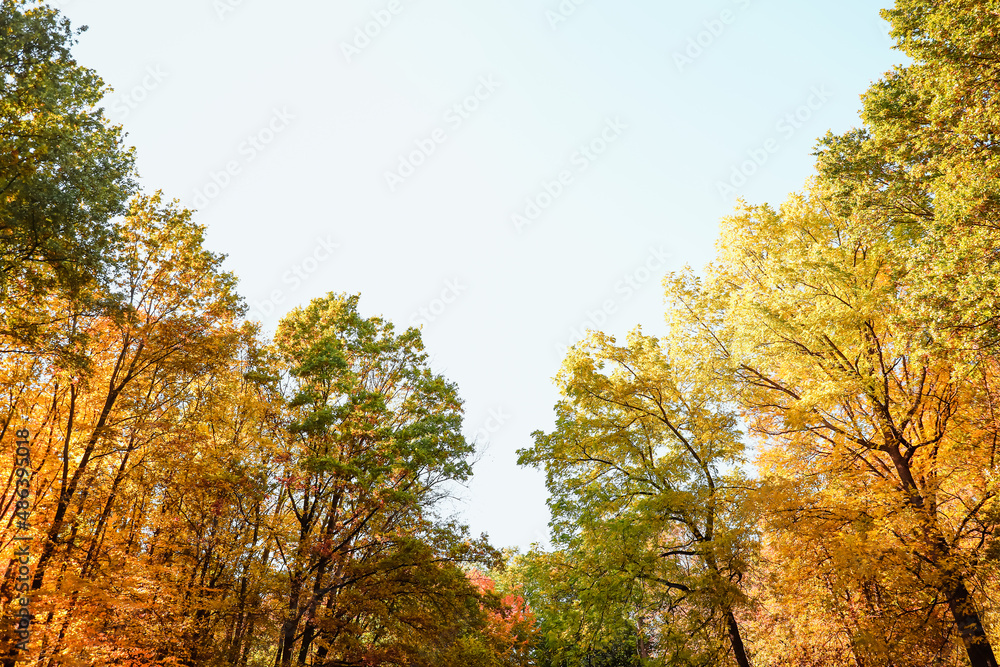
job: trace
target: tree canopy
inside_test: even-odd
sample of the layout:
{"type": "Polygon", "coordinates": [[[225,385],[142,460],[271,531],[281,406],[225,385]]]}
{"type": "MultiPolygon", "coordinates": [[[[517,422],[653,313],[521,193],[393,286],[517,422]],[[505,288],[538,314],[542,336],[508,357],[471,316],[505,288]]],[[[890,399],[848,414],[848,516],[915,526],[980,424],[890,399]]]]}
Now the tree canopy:
{"type": "Polygon", "coordinates": [[[545,471],[552,546],[501,552],[449,514],[443,501],[472,475],[473,444],[464,439],[460,388],[434,369],[420,332],[362,312],[360,295],[331,292],[285,314],[272,336],[251,320],[223,255],[208,248],[196,214],[161,194],[140,192],[122,129],[104,118],[102,79],[72,58],[78,31],[45,3],[2,0],[0,15],[0,439],[13,455],[0,471],[0,665],[304,667],[716,667],[959,667],[996,667],[1000,589],[1000,392],[1000,155],[1000,5],[982,0],[899,0],[883,13],[908,64],[889,71],[863,94],[862,127],[818,140],[815,173],[780,205],[743,203],[721,222],[716,257],[701,273],[688,269],[664,277],[665,323],[655,335],[637,327],[622,340],[593,330],[569,350],[558,374],[554,428],[533,432],[518,461],[545,471]]]}

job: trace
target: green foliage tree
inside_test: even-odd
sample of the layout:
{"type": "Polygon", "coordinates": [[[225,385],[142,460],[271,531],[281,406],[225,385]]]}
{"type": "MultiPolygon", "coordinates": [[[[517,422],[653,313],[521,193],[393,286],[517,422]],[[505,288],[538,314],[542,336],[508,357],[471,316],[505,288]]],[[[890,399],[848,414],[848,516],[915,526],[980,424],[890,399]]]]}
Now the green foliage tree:
{"type": "Polygon", "coordinates": [[[863,128],[838,136],[830,134],[820,143],[817,166],[823,179],[824,195],[840,215],[851,215],[877,227],[890,222],[900,243],[893,251],[907,270],[903,283],[907,295],[904,314],[914,327],[933,331],[936,345],[959,349],[984,345],[990,348],[1000,342],[1000,253],[1000,51],[1000,10],[995,3],[981,0],[898,0],[892,8],[883,10],[899,49],[913,60],[911,64],[896,68],[871,86],[863,98],[863,128]]]}
{"type": "Polygon", "coordinates": [[[648,650],[648,642],[642,644],[636,632],[636,610],[642,602],[630,595],[635,586],[620,586],[616,596],[606,584],[615,575],[604,569],[596,577],[589,574],[599,563],[580,561],[588,554],[564,548],[548,552],[537,548],[513,558],[506,576],[517,581],[537,618],[538,631],[532,652],[534,662],[541,667],[638,667],[641,661],[640,650],[648,650]]]}
{"type": "Polygon", "coordinates": [[[609,336],[595,333],[571,351],[558,378],[564,398],[556,406],[557,426],[553,434],[536,433],[534,446],[520,452],[519,463],[544,466],[553,517],[553,540],[565,553],[547,566],[563,568],[566,588],[562,595],[572,598],[561,639],[565,645],[583,638],[585,644],[604,631],[618,635],[635,631],[642,658],[655,654],[670,664],[697,664],[721,661],[727,652],[742,667],[749,665],[736,614],[744,600],[739,584],[748,566],[752,530],[742,499],[748,484],[738,465],[744,460],[735,416],[727,405],[711,359],[699,361],[671,349],[669,341],[647,336],[636,330],[621,347],[609,336]],[[627,625],[608,628],[615,619],[627,619],[627,625]]]}
{"type": "Polygon", "coordinates": [[[48,295],[56,292],[79,302],[76,309],[89,307],[101,296],[93,287],[106,287],[107,274],[118,240],[112,218],[125,212],[125,204],[135,191],[132,151],[122,147],[122,128],[110,126],[98,104],[107,90],[98,75],[76,63],[69,51],[76,37],[67,20],[42,3],[5,0],[0,5],[0,304],[0,350],[10,353],[21,351],[57,353],[65,341],[48,333],[53,314],[44,310],[48,295]]]}
{"type": "Polygon", "coordinates": [[[399,572],[420,572],[438,558],[453,562],[493,557],[487,544],[468,542],[461,527],[433,522],[433,507],[446,481],[467,479],[471,472],[466,458],[473,450],[461,434],[461,403],[455,386],[429,370],[418,330],[412,328],[398,335],[391,324],[377,317],[363,318],[357,311],[358,297],[331,294],[289,314],[281,321],[274,342],[287,371],[289,416],[285,471],[281,473],[289,511],[287,525],[275,532],[275,546],[288,576],[285,612],[276,664],[288,667],[298,646],[297,664],[306,664],[316,641],[319,659],[332,660],[341,639],[353,638],[343,650],[351,653],[357,638],[391,620],[390,608],[372,604],[390,594],[399,572]],[[354,599],[360,606],[336,605],[337,600],[354,599]]]}

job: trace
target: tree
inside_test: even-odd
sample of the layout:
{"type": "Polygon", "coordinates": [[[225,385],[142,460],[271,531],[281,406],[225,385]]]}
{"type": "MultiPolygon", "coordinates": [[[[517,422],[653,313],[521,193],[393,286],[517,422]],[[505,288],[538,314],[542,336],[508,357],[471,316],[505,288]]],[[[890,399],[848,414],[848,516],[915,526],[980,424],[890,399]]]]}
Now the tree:
{"type": "Polygon", "coordinates": [[[560,549],[547,552],[536,547],[526,554],[513,557],[507,576],[517,582],[537,619],[537,633],[532,650],[533,661],[541,667],[637,667],[640,663],[642,650],[648,654],[649,638],[640,639],[637,633],[638,612],[643,600],[633,598],[629,593],[637,586],[620,585],[616,588],[607,585],[614,573],[599,569],[603,564],[583,560],[589,555],[581,550],[560,549]]]}
{"type": "Polygon", "coordinates": [[[385,624],[392,608],[373,604],[376,600],[388,599],[400,573],[422,571],[434,560],[482,559],[490,554],[484,539],[476,545],[465,539],[461,527],[433,523],[433,506],[446,480],[464,481],[471,473],[466,457],[473,450],[461,434],[461,403],[454,385],[429,370],[418,330],[412,328],[400,334],[382,318],[363,318],[357,311],[358,297],[330,294],[288,314],[280,323],[274,342],[287,371],[289,419],[282,481],[289,514],[275,532],[275,546],[287,575],[286,606],[276,664],[288,667],[298,646],[297,664],[305,664],[317,641],[317,660],[332,660],[339,650],[352,654],[357,649],[340,641],[363,635],[368,623],[385,624]],[[360,608],[344,603],[353,600],[360,608]]]}
{"type": "MultiPolygon", "coordinates": [[[[484,661],[486,665],[498,667],[514,667],[530,664],[530,649],[537,635],[536,616],[520,593],[521,585],[515,585],[512,590],[498,590],[497,581],[474,569],[467,576],[476,588],[484,602],[479,606],[486,614],[484,626],[476,638],[483,647],[480,651],[489,657],[484,661]]],[[[470,664],[468,660],[458,664],[470,664]]]]}
{"type": "Polygon", "coordinates": [[[914,645],[938,641],[929,631],[944,608],[951,613],[950,627],[960,638],[974,667],[996,665],[972,582],[984,571],[979,551],[996,539],[994,428],[982,424],[980,407],[988,398],[976,365],[957,365],[926,350],[924,333],[907,327],[898,313],[906,304],[906,268],[893,261],[897,229],[890,220],[876,227],[870,219],[843,218],[824,206],[821,192],[791,197],[779,212],[765,206],[747,206],[723,223],[719,257],[701,297],[695,288],[674,295],[711,315],[705,319],[704,338],[715,343],[737,375],[740,401],[752,428],[770,443],[762,464],[775,483],[807,489],[804,501],[783,508],[794,530],[820,530],[837,549],[861,548],[872,556],[854,571],[867,571],[883,589],[898,592],[893,602],[911,622],[923,617],[906,641],[914,645]]]}
{"type": "Polygon", "coordinates": [[[43,4],[4,0],[0,8],[0,182],[0,303],[0,350],[9,353],[28,350],[58,352],[59,340],[46,339],[53,314],[44,312],[48,294],[58,292],[86,307],[95,285],[105,286],[110,260],[119,242],[112,219],[124,212],[127,201],[135,191],[132,151],[123,149],[121,127],[110,127],[98,105],[106,90],[96,73],[77,64],[69,51],[76,37],[67,20],[43,4]]]}
{"type": "MultiPolygon", "coordinates": [[[[119,515],[114,512],[130,482],[148,473],[148,451],[176,441],[183,412],[189,410],[199,384],[231,359],[239,337],[235,322],[240,312],[234,277],[221,270],[222,257],[202,247],[204,229],[191,221],[191,214],[154,196],[135,199],[118,232],[128,243],[117,257],[112,294],[105,297],[103,307],[95,313],[73,313],[72,299],[53,299],[72,313],[60,321],[76,338],[72,364],[38,356],[30,374],[16,374],[9,385],[18,397],[16,415],[27,415],[33,455],[34,524],[39,531],[39,549],[30,587],[46,612],[37,616],[42,657],[59,650],[81,615],[78,602],[101,571],[97,564],[122,557],[106,539],[119,515]]],[[[131,564],[136,553],[130,550],[149,524],[141,513],[128,519],[132,532],[124,563],[131,564]]],[[[4,506],[5,538],[9,538],[10,503],[4,506]]],[[[143,496],[143,505],[148,511],[156,501],[143,496]]]]}
{"type": "Polygon", "coordinates": [[[564,397],[556,406],[557,426],[551,435],[536,431],[534,447],[520,451],[519,463],[544,466],[553,517],[553,541],[566,551],[561,560],[567,576],[575,582],[572,597],[580,603],[577,624],[585,641],[606,629],[604,619],[627,618],[639,641],[642,657],[650,656],[647,640],[664,660],[714,661],[729,651],[738,665],[749,665],[736,614],[744,601],[739,583],[747,567],[752,532],[740,498],[748,484],[738,468],[744,454],[734,415],[727,406],[710,358],[699,363],[664,342],[635,330],[623,347],[606,335],[594,333],[570,352],[557,379],[564,397]]]}
{"type": "Polygon", "coordinates": [[[357,297],[330,295],[286,316],[272,346],[240,318],[245,310],[221,256],[204,248],[204,228],[159,194],[133,198],[132,152],[121,148],[122,129],[109,126],[97,105],[106,89],[96,74],[77,65],[69,53],[76,34],[54,10],[33,1],[0,0],[0,390],[7,401],[0,413],[0,441],[24,425],[30,435],[33,528],[37,545],[30,580],[33,634],[26,654],[17,644],[10,614],[20,567],[15,551],[15,469],[0,480],[0,664],[9,667],[27,659],[43,667],[65,664],[278,665],[435,665],[509,667],[524,664],[533,618],[517,597],[500,597],[485,580],[468,577],[469,564],[489,567],[499,556],[484,537],[472,540],[466,528],[438,514],[449,483],[468,479],[470,446],[461,435],[462,410],[456,387],[429,369],[418,331],[395,332],[390,322],[357,314],[357,297]]]}
{"type": "Polygon", "coordinates": [[[933,331],[936,345],[956,349],[998,345],[1000,314],[1000,172],[1000,41],[1000,12],[995,3],[978,0],[898,0],[892,8],[883,10],[899,49],[914,60],[910,65],[898,67],[873,84],[863,97],[863,127],[840,136],[828,135],[819,146],[817,167],[823,179],[824,196],[838,212],[883,228],[889,222],[898,238],[907,240],[892,250],[907,267],[902,283],[908,295],[902,312],[914,327],[933,331]]]}

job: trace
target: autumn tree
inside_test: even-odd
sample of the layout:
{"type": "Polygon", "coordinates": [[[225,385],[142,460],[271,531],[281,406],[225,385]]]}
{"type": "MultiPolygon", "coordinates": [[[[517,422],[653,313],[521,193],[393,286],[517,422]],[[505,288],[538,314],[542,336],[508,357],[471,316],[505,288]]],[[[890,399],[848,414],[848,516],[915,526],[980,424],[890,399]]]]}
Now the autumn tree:
{"type": "Polygon", "coordinates": [[[78,33],[44,3],[3,0],[0,10],[0,375],[0,442],[22,426],[30,433],[33,553],[30,587],[34,631],[27,655],[15,645],[10,613],[16,575],[14,470],[4,467],[0,487],[0,658],[5,667],[27,660],[44,667],[67,664],[154,665],[377,664],[507,667],[524,664],[533,619],[520,598],[501,597],[466,568],[495,564],[498,552],[437,510],[449,483],[468,479],[470,446],[461,435],[461,406],[456,387],[429,369],[418,331],[397,332],[382,318],[361,318],[355,297],[330,295],[288,315],[272,344],[247,322],[234,277],[222,268],[223,256],[204,248],[204,229],[189,212],[157,195],[135,195],[131,151],[122,148],[122,129],[108,125],[98,105],[106,89],[96,74],[76,64],[70,50],[78,33]]]}
{"type": "Polygon", "coordinates": [[[901,280],[908,295],[901,306],[912,326],[934,332],[934,345],[952,348],[993,347],[999,342],[997,323],[1000,316],[1000,263],[996,250],[1000,245],[1000,118],[1000,10],[995,3],[978,0],[897,0],[892,8],[881,10],[899,49],[913,60],[888,72],[863,94],[862,127],[842,135],[828,135],[819,146],[817,167],[823,179],[824,198],[842,215],[850,215],[882,229],[891,224],[894,235],[910,239],[891,250],[909,268],[901,280]]]}
{"type": "MultiPolygon", "coordinates": [[[[464,652],[480,656],[478,662],[485,667],[516,667],[532,664],[531,650],[538,636],[536,615],[523,596],[523,587],[520,583],[509,584],[510,576],[504,577],[509,582],[499,582],[474,568],[466,575],[477,591],[480,601],[480,609],[485,615],[482,627],[466,635],[464,652]]],[[[475,659],[471,654],[457,664],[470,665],[475,659]]],[[[505,575],[507,567],[506,562],[498,574],[505,575]]],[[[498,570],[489,573],[495,576],[498,570]]]]}
{"type": "Polygon", "coordinates": [[[595,569],[593,561],[582,561],[588,555],[580,550],[571,551],[567,549],[544,550],[536,545],[528,553],[516,555],[509,566],[507,576],[516,581],[537,619],[537,632],[532,648],[533,662],[541,667],[636,667],[640,664],[642,651],[648,654],[649,638],[640,639],[636,626],[641,622],[638,612],[643,599],[629,595],[636,586],[619,586],[616,596],[606,583],[614,574],[606,570],[595,569]]]}
{"type": "MultiPolygon", "coordinates": [[[[738,380],[738,398],[753,429],[769,445],[759,464],[774,484],[797,490],[795,497],[785,493],[776,510],[786,516],[786,527],[807,538],[822,535],[821,545],[833,551],[828,562],[840,563],[857,577],[856,586],[873,585],[892,600],[874,606],[876,621],[910,627],[909,634],[894,637],[887,648],[894,664],[921,664],[914,656],[946,650],[937,645],[942,612],[950,615],[943,631],[957,633],[974,667],[996,664],[982,618],[982,591],[976,583],[985,571],[981,551],[996,540],[993,429],[984,429],[978,413],[985,391],[975,364],[958,365],[926,351],[926,333],[909,329],[898,314],[908,296],[902,282],[907,269],[895,261],[894,245],[907,242],[909,231],[887,220],[880,226],[867,219],[844,218],[825,206],[820,193],[793,196],[778,212],[767,206],[747,206],[724,222],[717,261],[703,290],[693,281],[674,281],[671,295],[701,316],[704,338],[726,357],[738,380]]],[[[815,547],[813,539],[802,539],[798,548],[815,547]]]]}
{"type": "Polygon", "coordinates": [[[557,423],[554,433],[535,433],[535,446],[521,451],[519,463],[544,467],[553,517],[553,542],[566,553],[549,567],[563,568],[563,577],[573,580],[565,642],[588,641],[602,633],[636,632],[640,656],[672,660],[725,660],[725,654],[744,667],[749,663],[737,616],[744,599],[739,583],[745,572],[753,535],[740,498],[748,484],[740,471],[743,449],[736,423],[710,359],[698,361],[671,346],[671,342],[634,331],[623,347],[604,334],[594,333],[570,352],[557,379],[564,398],[556,405],[557,423]],[[625,628],[604,627],[617,618],[629,621],[625,628]]]}
{"type": "MultiPolygon", "coordinates": [[[[165,203],[157,196],[136,198],[118,231],[127,242],[116,259],[115,291],[103,298],[104,305],[95,313],[70,313],[61,323],[76,336],[74,363],[55,364],[51,358],[40,358],[30,375],[18,375],[16,414],[27,416],[32,448],[35,528],[39,539],[31,586],[45,612],[36,617],[43,656],[62,649],[80,610],[81,597],[101,568],[123,555],[111,548],[112,524],[123,517],[113,510],[126,500],[125,488],[148,471],[149,452],[179,437],[180,415],[191,405],[197,385],[232,357],[237,335],[235,325],[240,308],[233,277],[219,268],[223,258],[202,248],[203,228],[193,223],[189,212],[165,203]]],[[[129,529],[129,549],[140,550],[148,517],[140,512],[129,529]]],[[[4,506],[5,528],[10,529],[10,504],[4,506]]],[[[4,529],[5,548],[13,532],[4,529]]],[[[65,300],[67,310],[72,311],[71,299],[65,300]]]]}

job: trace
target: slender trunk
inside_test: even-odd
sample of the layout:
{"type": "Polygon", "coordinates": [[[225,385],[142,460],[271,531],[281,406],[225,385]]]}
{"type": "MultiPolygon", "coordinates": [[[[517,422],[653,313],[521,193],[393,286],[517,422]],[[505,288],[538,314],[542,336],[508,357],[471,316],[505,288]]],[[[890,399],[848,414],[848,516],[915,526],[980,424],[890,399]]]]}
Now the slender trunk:
{"type": "Polygon", "coordinates": [[[79,595],[79,591],[74,592],[65,618],[62,623],[54,645],[51,651],[47,664],[50,667],[54,666],[55,656],[62,650],[62,646],[66,636],[67,630],[70,624],[78,602],[79,595]]]}
{"type": "Polygon", "coordinates": [[[308,611],[306,615],[306,624],[297,661],[298,667],[305,667],[309,651],[317,633],[316,616],[323,594],[322,588],[327,567],[330,559],[323,558],[317,568],[316,576],[314,580],[312,593],[308,605],[308,611]]]}
{"type": "Polygon", "coordinates": [[[37,563],[31,587],[34,591],[41,587],[49,560],[54,554],[59,534],[65,524],[66,515],[80,482],[103,432],[118,394],[116,390],[110,391],[100,416],[88,441],[82,457],[68,484],[66,480],[69,460],[69,443],[72,426],[75,397],[75,389],[71,393],[71,411],[63,454],[64,460],[63,484],[52,523],[47,533],[42,552],[37,563]]]}
{"type": "Polygon", "coordinates": [[[245,626],[248,620],[247,615],[247,587],[248,589],[247,565],[241,578],[240,589],[238,596],[239,600],[230,633],[229,643],[229,648],[227,657],[230,664],[236,664],[240,655],[245,626]]]}
{"type": "MultiPolygon", "coordinates": [[[[325,665],[329,650],[327,645],[322,639],[318,644],[316,652],[315,664],[320,665],[325,665]]],[[[334,605],[334,597],[335,593],[331,593],[327,598],[325,605],[328,614],[332,612],[334,605]]]]}
{"type": "Polygon", "coordinates": [[[958,627],[959,634],[965,646],[972,667],[998,667],[998,663],[986,634],[973,600],[963,581],[959,578],[950,588],[948,599],[949,607],[958,627]]]}
{"type": "MultiPolygon", "coordinates": [[[[636,626],[636,650],[638,655],[643,662],[649,659],[650,647],[651,642],[645,638],[645,631],[642,616],[638,616],[636,626]]],[[[588,664],[591,664],[591,652],[588,652],[588,664]]]]}
{"type": "Polygon", "coordinates": [[[131,345],[131,341],[127,341],[118,356],[109,381],[107,394],[98,419],[92,430],[80,461],[71,479],[67,482],[69,463],[69,446],[75,415],[76,385],[72,386],[70,392],[70,407],[63,453],[63,472],[60,494],[55,513],[34,573],[31,590],[38,590],[42,585],[48,562],[52,557],[73,496],[103,434],[116,402],[124,387],[135,378],[135,366],[144,347],[144,342],[139,343],[129,366],[120,382],[116,386],[131,345]]]}
{"type": "MultiPolygon", "coordinates": [[[[938,588],[946,599],[969,658],[972,667],[999,667],[995,656],[972,597],[967,588],[962,577],[943,571],[945,583],[938,588]]],[[[887,450],[904,486],[910,493],[910,502],[915,509],[925,515],[925,537],[932,546],[936,566],[943,569],[941,563],[946,563],[951,555],[951,547],[940,531],[933,511],[934,503],[930,502],[930,508],[912,475],[909,462],[902,456],[896,444],[887,450]]]]}
{"type": "MultiPolygon", "coordinates": [[[[735,659],[739,667],[750,667],[750,662],[747,656],[737,621],[733,612],[732,602],[728,600],[720,604],[724,614],[728,634],[735,659]]],[[[709,552],[705,558],[707,564],[720,591],[724,591],[726,579],[721,571],[713,554],[709,552]]],[[[706,532],[706,538],[711,539],[711,533],[706,532]]],[[[730,597],[729,593],[724,593],[725,599],[730,597]]]]}
{"type": "Polygon", "coordinates": [[[283,622],[281,630],[281,639],[277,663],[278,667],[291,667],[292,653],[294,646],[295,636],[298,628],[300,617],[299,602],[301,591],[301,573],[296,573],[292,578],[290,595],[286,611],[287,615],[283,622]]]}
{"type": "Polygon", "coordinates": [[[135,433],[133,432],[111,487],[109,495],[98,521],[81,571],[81,578],[88,578],[90,570],[93,566],[102,542],[108,520],[114,505],[119,488],[124,478],[125,471],[131,454],[135,448],[135,433]]]}
{"type": "Polygon", "coordinates": [[[239,658],[238,667],[246,667],[249,657],[249,653],[251,649],[254,639],[255,624],[256,618],[254,614],[250,614],[249,620],[246,633],[245,632],[246,639],[243,645],[242,652],[239,658]]]}
{"type": "Polygon", "coordinates": [[[747,656],[744,644],[742,639],[737,621],[731,610],[726,613],[727,628],[735,659],[739,667],[750,667],[750,662],[747,656]]]}
{"type": "Polygon", "coordinates": [[[281,658],[283,654],[284,648],[284,636],[280,631],[279,633],[278,642],[276,654],[274,663],[274,667],[280,667],[281,658]]]}
{"type": "Polygon", "coordinates": [[[260,512],[260,502],[254,505],[255,520],[253,526],[253,534],[250,544],[250,551],[243,566],[240,582],[236,612],[232,627],[227,658],[230,664],[236,665],[239,660],[244,632],[248,620],[247,603],[250,569],[255,557],[253,551],[257,545],[261,523],[260,512]]]}
{"type": "Polygon", "coordinates": [[[12,557],[5,571],[0,589],[0,605],[5,612],[0,622],[0,667],[16,667],[16,659],[19,653],[16,647],[18,640],[16,632],[16,622],[10,611],[15,598],[14,591],[14,583],[16,578],[17,560],[12,557]]]}
{"type": "Polygon", "coordinates": [[[305,667],[311,645],[315,635],[315,631],[316,627],[311,617],[307,622],[306,626],[304,630],[299,653],[297,659],[297,665],[300,667],[305,667]]]}

